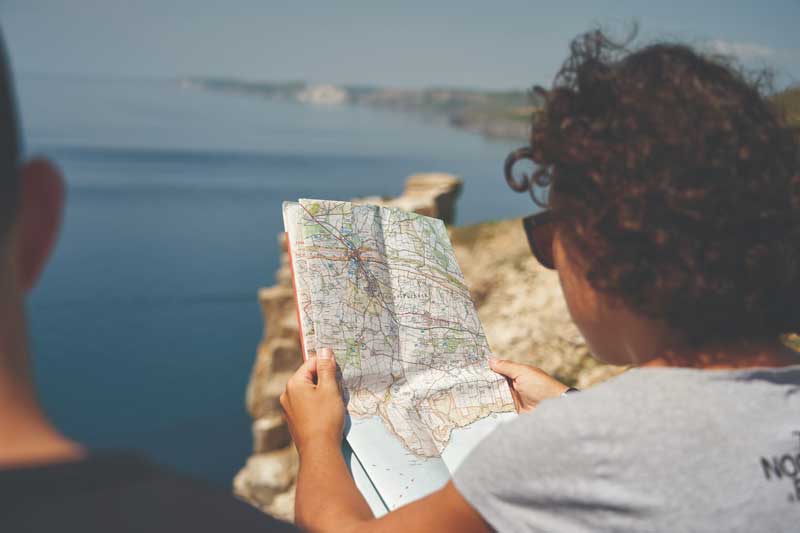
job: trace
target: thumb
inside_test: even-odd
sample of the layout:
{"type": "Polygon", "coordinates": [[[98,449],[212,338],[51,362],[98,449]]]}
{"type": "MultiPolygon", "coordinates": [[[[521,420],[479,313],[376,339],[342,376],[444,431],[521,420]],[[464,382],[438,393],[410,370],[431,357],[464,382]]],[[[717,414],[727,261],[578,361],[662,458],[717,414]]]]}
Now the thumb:
{"type": "Polygon", "coordinates": [[[337,387],[336,376],[336,362],[334,358],[332,348],[321,348],[317,353],[317,384],[320,386],[332,386],[337,387]]]}
{"type": "Polygon", "coordinates": [[[298,380],[304,383],[310,384],[314,385],[314,377],[316,373],[316,357],[309,357],[300,367],[296,372],[294,377],[298,380]]]}
{"type": "Polygon", "coordinates": [[[494,371],[513,380],[525,373],[528,369],[527,365],[506,360],[491,358],[489,360],[490,368],[494,371]]]}

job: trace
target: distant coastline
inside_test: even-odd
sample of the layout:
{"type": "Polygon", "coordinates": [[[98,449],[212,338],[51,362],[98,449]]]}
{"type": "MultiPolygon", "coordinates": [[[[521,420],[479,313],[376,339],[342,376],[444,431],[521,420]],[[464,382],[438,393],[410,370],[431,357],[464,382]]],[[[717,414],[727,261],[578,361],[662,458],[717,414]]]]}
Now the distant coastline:
{"type": "MultiPolygon", "coordinates": [[[[417,89],[399,89],[351,85],[314,84],[303,81],[273,82],[214,77],[194,77],[179,80],[180,87],[190,89],[194,88],[213,91],[223,91],[259,97],[288,100],[308,105],[332,106],[347,105],[359,105],[416,114],[428,119],[443,120],[452,127],[481,134],[488,138],[522,140],[527,138],[532,121],[541,109],[542,103],[541,97],[527,91],[512,90],[506,91],[486,91],[467,89],[437,88],[417,89]]],[[[772,101],[785,113],[788,123],[800,132],[800,87],[792,86],[772,96],[772,101]]]]}
{"type": "Polygon", "coordinates": [[[523,139],[527,137],[532,116],[540,109],[541,100],[525,91],[485,91],[465,89],[436,88],[420,89],[398,89],[362,86],[323,84],[313,84],[302,81],[276,82],[253,81],[231,78],[197,77],[181,79],[179,83],[183,88],[230,92],[259,97],[295,101],[303,104],[325,106],[358,105],[411,113],[444,121],[452,127],[478,133],[488,138],[507,139],[523,139]]]}

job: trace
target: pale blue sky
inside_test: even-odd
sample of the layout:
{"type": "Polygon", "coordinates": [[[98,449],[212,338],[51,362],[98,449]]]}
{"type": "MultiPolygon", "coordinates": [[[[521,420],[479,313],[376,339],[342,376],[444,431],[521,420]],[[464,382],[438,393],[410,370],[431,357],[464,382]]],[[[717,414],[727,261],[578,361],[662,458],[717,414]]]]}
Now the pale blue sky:
{"type": "Polygon", "coordinates": [[[320,82],[357,83],[414,87],[435,85],[504,88],[523,88],[535,83],[549,83],[566,53],[570,38],[598,23],[621,32],[626,22],[638,19],[643,42],[668,37],[737,54],[751,66],[769,64],[780,70],[779,84],[800,83],[800,39],[797,28],[800,17],[800,0],[742,1],[597,2],[477,1],[444,2],[409,0],[402,2],[358,1],[326,2],[227,0],[0,0],[0,17],[18,74],[65,74],[82,76],[171,77],[194,75],[221,75],[273,80],[303,79],[320,82]]]}

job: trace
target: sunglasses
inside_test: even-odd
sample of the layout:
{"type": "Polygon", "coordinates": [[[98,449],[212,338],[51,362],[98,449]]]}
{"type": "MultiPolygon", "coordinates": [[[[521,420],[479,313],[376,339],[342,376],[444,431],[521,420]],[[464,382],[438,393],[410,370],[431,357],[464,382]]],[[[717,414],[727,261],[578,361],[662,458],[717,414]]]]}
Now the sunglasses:
{"type": "MultiPolygon", "coordinates": [[[[553,253],[553,242],[556,218],[552,212],[547,210],[522,218],[523,226],[532,254],[542,266],[548,269],[555,269],[553,253]]],[[[532,176],[524,174],[518,180],[513,173],[513,168],[516,163],[522,160],[533,161],[531,147],[523,147],[511,152],[506,159],[504,166],[505,179],[510,187],[517,192],[528,192],[535,203],[541,207],[547,208],[547,200],[537,197],[537,193],[547,189],[549,182],[547,173],[542,170],[535,171],[532,176]]]]}
{"type": "Polygon", "coordinates": [[[555,266],[553,250],[553,243],[555,228],[553,212],[545,211],[525,217],[522,221],[524,230],[532,253],[539,263],[544,267],[548,269],[554,270],[555,266]]]}

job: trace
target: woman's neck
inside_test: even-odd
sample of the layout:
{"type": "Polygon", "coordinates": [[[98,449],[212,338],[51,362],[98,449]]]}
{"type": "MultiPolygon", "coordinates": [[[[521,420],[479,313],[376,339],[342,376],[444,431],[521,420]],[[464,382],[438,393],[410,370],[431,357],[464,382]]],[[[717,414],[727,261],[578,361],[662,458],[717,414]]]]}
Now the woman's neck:
{"type": "Polygon", "coordinates": [[[777,339],[773,341],[762,340],[756,341],[742,341],[707,344],[696,348],[683,347],[663,350],[659,355],[641,364],[642,367],[685,367],[701,369],[727,369],[765,367],[779,367],[800,364],[800,354],[787,347],[777,339]]]}

